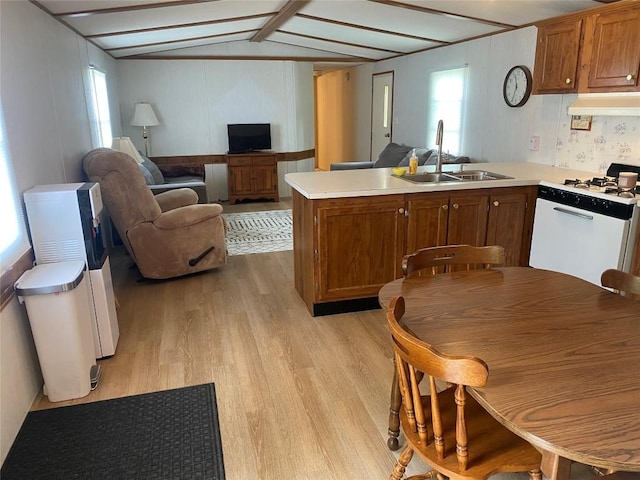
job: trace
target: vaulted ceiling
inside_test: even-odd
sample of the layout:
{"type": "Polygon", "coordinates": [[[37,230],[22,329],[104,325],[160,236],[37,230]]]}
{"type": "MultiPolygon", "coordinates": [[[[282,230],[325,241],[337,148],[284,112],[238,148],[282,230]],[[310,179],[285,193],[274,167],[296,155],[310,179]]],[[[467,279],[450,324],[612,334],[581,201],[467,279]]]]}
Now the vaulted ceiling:
{"type": "Polygon", "coordinates": [[[249,0],[40,0],[34,2],[78,33],[116,58],[138,59],[159,58],[240,59],[279,59],[311,61],[317,64],[346,65],[380,60],[443,46],[530,25],[541,20],[599,6],[611,0],[249,0]]]}

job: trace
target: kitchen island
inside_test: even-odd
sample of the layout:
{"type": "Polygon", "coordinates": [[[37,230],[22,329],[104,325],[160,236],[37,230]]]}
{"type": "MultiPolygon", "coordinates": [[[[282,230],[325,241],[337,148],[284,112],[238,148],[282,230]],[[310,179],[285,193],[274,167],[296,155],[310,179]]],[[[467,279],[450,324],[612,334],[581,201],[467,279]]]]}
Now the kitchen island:
{"type": "MultiPolygon", "coordinates": [[[[288,173],[284,179],[292,188],[295,286],[312,315],[322,315],[377,307],[377,293],[384,284],[402,276],[401,267],[402,256],[421,248],[448,244],[503,245],[506,253],[505,266],[528,266],[537,186],[561,184],[568,178],[590,178],[598,174],[531,163],[475,163],[443,166],[445,172],[483,170],[510,177],[510,179],[432,183],[415,183],[393,176],[391,169],[373,169],[321,172],[288,173]]],[[[434,171],[434,166],[419,167],[418,173],[434,171]]]]}

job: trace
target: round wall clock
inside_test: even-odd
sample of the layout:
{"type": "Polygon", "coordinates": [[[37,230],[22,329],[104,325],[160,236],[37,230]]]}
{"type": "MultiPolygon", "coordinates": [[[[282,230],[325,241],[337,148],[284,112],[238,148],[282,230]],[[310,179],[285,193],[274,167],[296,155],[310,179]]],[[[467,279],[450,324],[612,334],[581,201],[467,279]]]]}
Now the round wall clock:
{"type": "Polygon", "coordinates": [[[520,65],[510,69],[505,78],[503,86],[503,96],[507,105],[511,107],[520,107],[526,103],[531,93],[532,87],[532,76],[530,71],[526,66],[520,65]]]}

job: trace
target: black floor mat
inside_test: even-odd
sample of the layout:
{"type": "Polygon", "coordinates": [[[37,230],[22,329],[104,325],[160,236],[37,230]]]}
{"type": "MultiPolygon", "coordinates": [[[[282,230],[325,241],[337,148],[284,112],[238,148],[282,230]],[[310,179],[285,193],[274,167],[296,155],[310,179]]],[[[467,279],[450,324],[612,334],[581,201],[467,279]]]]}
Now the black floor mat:
{"type": "Polygon", "coordinates": [[[95,480],[138,479],[224,480],[225,477],[214,384],[200,385],[91,403],[32,412],[28,414],[0,472],[2,480],[87,479],[95,480]]]}

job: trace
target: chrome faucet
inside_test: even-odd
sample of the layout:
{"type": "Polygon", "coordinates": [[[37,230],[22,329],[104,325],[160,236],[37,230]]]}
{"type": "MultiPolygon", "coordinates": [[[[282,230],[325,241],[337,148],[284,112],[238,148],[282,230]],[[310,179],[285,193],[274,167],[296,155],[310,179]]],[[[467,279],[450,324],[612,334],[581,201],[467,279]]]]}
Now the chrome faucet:
{"type": "Polygon", "coordinates": [[[442,153],[443,131],[443,120],[439,120],[437,127],[436,140],[436,144],[438,147],[437,158],[436,169],[436,173],[442,173],[442,153]]]}

